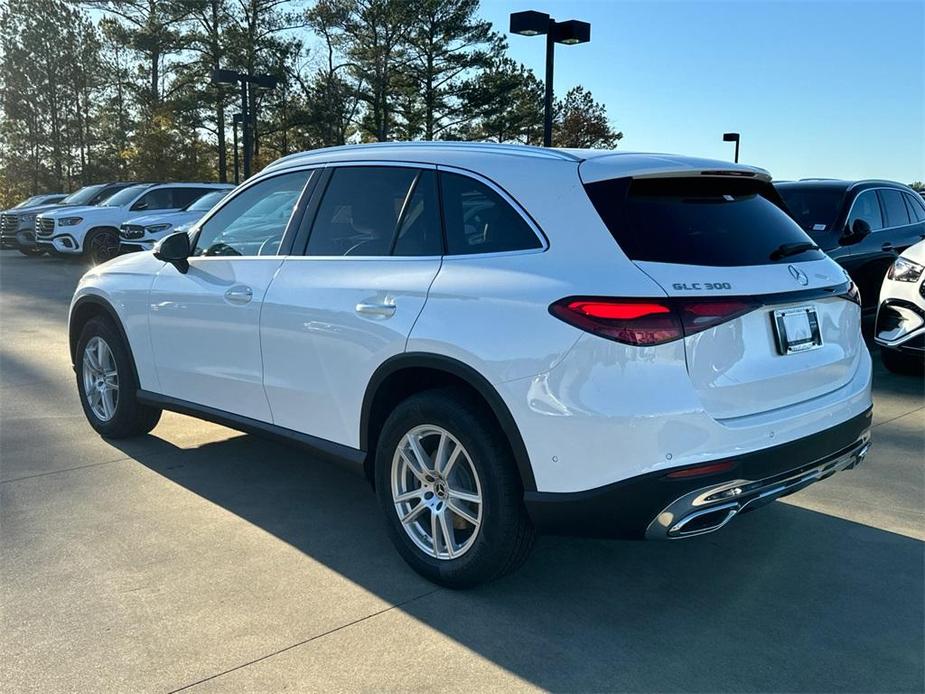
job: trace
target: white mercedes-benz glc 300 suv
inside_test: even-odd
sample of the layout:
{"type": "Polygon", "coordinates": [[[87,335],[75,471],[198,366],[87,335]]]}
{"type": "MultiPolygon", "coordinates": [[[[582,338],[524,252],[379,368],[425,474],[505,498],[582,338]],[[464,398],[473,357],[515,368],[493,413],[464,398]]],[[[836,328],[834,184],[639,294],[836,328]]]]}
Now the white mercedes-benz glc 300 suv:
{"type": "Polygon", "coordinates": [[[351,464],[374,484],[391,539],[410,566],[440,584],[463,587],[503,575],[524,561],[537,530],[629,538],[676,539],[712,532],[741,514],[858,463],[868,450],[871,415],[871,360],[861,336],[859,296],[841,268],[819,250],[787,214],[764,169],[678,156],[450,143],[397,143],[333,148],[284,157],[238,188],[185,233],[169,235],[151,252],[131,254],[94,268],[82,278],[70,308],[70,343],[83,409],[99,434],[114,438],[147,433],[165,408],[300,444],[313,454],[351,464]]]}

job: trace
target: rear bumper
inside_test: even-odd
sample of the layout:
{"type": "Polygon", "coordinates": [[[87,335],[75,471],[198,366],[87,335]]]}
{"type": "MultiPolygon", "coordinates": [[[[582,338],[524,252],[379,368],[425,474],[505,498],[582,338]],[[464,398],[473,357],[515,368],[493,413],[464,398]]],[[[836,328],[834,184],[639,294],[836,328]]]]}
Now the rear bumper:
{"type": "Polygon", "coordinates": [[[752,510],[842,470],[856,466],[868,451],[872,409],[829,429],[783,444],[731,458],[734,467],[718,474],[676,479],[665,477],[672,470],[646,474],[587,491],[567,493],[526,492],[524,498],[530,516],[539,531],[562,534],[633,539],[673,539],[703,534],[720,528],[739,513],[752,510]]]}

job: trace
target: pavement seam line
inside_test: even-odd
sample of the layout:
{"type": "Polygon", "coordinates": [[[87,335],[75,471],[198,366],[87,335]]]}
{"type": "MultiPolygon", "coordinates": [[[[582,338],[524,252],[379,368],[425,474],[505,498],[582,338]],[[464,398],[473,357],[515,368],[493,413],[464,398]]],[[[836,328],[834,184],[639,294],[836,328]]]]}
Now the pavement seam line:
{"type": "Polygon", "coordinates": [[[125,456],[114,460],[109,460],[78,466],[56,470],[15,478],[0,480],[0,485],[42,477],[54,475],[66,472],[90,468],[122,462],[135,459],[131,456],[125,456]]]}
{"type": "Polygon", "coordinates": [[[922,406],[896,416],[883,422],[879,422],[871,426],[872,429],[895,421],[902,418],[920,411],[920,410],[925,409],[925,406],[922,406]]]}
{"type": "Polygon", "coordinates": [[[168,694],[175,694],[255,664],[304,645],[383,614],[439,592],[440,588],[435,589],[408,599],[326,631],[257,658],[183,686],[169,691],[168,694]]]}

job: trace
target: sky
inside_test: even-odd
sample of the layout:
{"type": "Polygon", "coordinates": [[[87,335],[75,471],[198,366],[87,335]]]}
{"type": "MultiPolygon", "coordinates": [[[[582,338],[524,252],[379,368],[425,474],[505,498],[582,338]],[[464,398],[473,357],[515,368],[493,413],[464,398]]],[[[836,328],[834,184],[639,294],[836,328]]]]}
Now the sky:
{"type": "MultiPolygon", "coordinates": [[[[893,179],[906,183],[925,179],[925,1],[730,0],[709,2],[691,0],[482,0],[480,13],[506,34],[510,12],[531,9],[550,13],[557,20],[578,19],[592,23],[592,42],[576,46],[557,45],[554,82],[557,97],[580,83],[605,105],[613,125],[625,134],[618,148],[633,151],[666,152],[732,160],[734,144],[722,142],[723,131],[741,132],[740,161],[768,169],[776,180],[816,177],[893,179]]],[[[510,54],[543,77],[545,41],[540,37],[509,36],[510,54]]]]}

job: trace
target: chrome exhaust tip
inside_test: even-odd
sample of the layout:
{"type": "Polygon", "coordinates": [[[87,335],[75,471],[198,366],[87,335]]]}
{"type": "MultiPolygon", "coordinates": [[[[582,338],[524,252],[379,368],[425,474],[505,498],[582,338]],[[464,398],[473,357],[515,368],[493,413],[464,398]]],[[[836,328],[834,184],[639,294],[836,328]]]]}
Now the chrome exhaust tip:
{"type": "Polygon", "coordinates": [[[740,507],[738,503],[703,509],[687,515],[668,529],[666,535],[670,538],[692,537],[713,532],[721,528],[726,524],[739,512],[740,507]]]}

